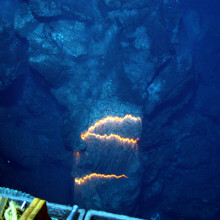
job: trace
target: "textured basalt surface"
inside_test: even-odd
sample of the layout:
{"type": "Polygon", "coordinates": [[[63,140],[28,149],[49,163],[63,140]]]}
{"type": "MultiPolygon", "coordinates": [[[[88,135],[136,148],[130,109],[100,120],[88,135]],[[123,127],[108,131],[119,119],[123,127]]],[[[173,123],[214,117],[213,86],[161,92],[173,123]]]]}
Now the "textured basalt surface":
{"type": "MultiPolygon", "coordinates": [[[[197,0],[193,1],[158,0],[154,1],[142,0],[96,0],[66,1],[54,0],[7,0],[0,3],[0,156],[0,186],[14,188],[56,203],[71,204],[78,201],[74,197],[74,178],[93,172],[108,174],[113,171],[119,176],[122,171],[130,177],[126,186],[126,179],[120,179],[120,184],[111,179],[109,184],[104,182],[93,191],[96,198],[109,192],[117,194],[118,198],[111,204],[105,203],[105,197],[97,199],[94,206],[104,210],[109,208],[112,212],[129,213],[144,218],[149,218],[158,214],[164,219],[220,219],[220,165],[220,104],[219,53],[220,43],[219,38],[220,32],[219,1],[197,0]],[[111,148],[117,144],[108,145],[93,138],[91,143],[87,143],[80,138],[81,134],[97,121],[108,116],[124,117],[127,113],[142,118],[142,132],[137,135],[140,139],[138,143],[138,158],[128,152],[128,164],[122,165],[126,152],[120,150],[123,146],[116,151],[111,148]],[[73,152],[80,152],[81,162],[76,164],[77,159],[73,152]]],[[[132,126],[128,126],[124,134],[133,134],[132,126]]],[[[93,205],[87,194],[88,203],[84,206],[93,205]]]]}

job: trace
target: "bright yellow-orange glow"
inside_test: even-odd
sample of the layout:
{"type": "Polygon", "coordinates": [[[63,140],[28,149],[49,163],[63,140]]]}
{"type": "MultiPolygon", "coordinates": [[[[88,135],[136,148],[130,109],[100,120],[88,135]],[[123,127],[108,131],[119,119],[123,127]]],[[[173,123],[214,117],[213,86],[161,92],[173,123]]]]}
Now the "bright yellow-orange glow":
{"type": "Polygon", "coordinates": [[[75,183],[79,185],[83,184],[90,180],[94,178],[94,179],[101,178],[106,179],[117,178],[115,179],[124,178],[129,178],[125,175],[122,175],[118,176],[114,174],[107,175],[103,174],[92,173],[92,174],[84,176],[85,177],[79,178],[75,178],[75,183]]]}
{"type": "Polygon", "coordinates": [[[134,140],[135,139],[123,138],[120,136],[115,134],[105,135],[101,135],[93,133],[85,132],[87,133],[82,134],[81,136],[82,140],[85,140],[87,137],[92,136],[93,136],[99,139],[104,140],[109,140],[114,139],[119,141],[123,143],[133,144],[137,144],[138,139],[134,140]]]}
{"type": "Polygon", "coordinates": [[[100,120],[97,122],[92,126],[90,126],[87,132],[92,133],[94,132],[95,128],[99,126],[108,122],[113,122],[117,123],[115,122],[122,123],[124,121],[128,120],[128,119],[132,120],[136,122],[136,121],[140,121],[141,123],[141,118],[139,117],[135,117],[130,114],[129,115],[125,115],[123,118],[119,117],[115,116],[117,117],[113,117],[109,116],[105,118],[100,120]]]}
{"type": "Polygon", "coordinates": [[[123,118],[117,117],[111,117],[109,116],[105,118],[100,120],[94,124],[95,125],[89,127],[88,131],[80,135],[82,140],[86,140],[87,137],[92,136],[93,136],[99,139],[104,140],[109,140],[114,139],[119,141],[123,143],[133,144],[137,144],[138,139],[136,139],[124,138],[118,135],[114,134],[106,135],[107,134],[102,135],[94,133],[95,129],[100,126],[105,124],[106,123],[111,123],[109,122],[118,123],[122,123],[127,120],[131,120],[135,122],[141,122],[141,118],[139,117],[135,117],[129,114],[129,115],[124,116],[123,118]]]}

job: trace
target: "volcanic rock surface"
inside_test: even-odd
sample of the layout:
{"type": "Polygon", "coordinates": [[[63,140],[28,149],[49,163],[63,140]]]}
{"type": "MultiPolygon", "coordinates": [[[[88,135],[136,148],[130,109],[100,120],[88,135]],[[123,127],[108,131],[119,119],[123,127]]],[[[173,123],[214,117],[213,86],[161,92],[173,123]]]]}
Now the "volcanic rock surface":
{"type": "Polygon", "coordinates": [[[157,0],[102,0],[61,1],[57,0],[8,0],[0,2],[0,133],[0,186],[13,188],[56,203],[69,204],[77,203],[76,186],[73,179],[93,173],[125,175],[129,178],[102,180],[98,182],[94,180],[82,187],[81,194],[88,201],[80,202],[83,206],[97,208],[144,218],[149,218],[160,215],[161,219],[220,219],[220,104],[219,100],[220,94],[220,63],[220,34],[219,1],[197,0],[193,1],[157,0]],[[108,116],[122,118],[128,114],[142,118],[142,127],[128,123],[115,130],[110,126],[96,132],[100,134],[115,132],[124,138],[139,138],[138,147],[131,150],[126,144],[122,144],[112,139],[109,143],[91,136],[86,140],[81,140],[81,135],[94,123],[108,116]],[[79,162],[77,162],[77,154],[72,152],[79,152],[79,162]],[[114,194],[114,200],[109,200],[114,194]]]}

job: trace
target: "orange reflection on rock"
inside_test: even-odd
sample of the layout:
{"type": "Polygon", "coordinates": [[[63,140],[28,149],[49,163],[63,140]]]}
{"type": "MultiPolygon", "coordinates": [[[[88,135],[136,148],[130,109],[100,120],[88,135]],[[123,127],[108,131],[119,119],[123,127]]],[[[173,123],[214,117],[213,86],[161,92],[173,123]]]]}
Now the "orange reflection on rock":
{"type": "Polygon", "coordinates": [[[78,161],[80,157],[80,153],[77,151],[76,153],[74,150],[73,154],[74,152],[75,158],[77,161],[78,161]]]}

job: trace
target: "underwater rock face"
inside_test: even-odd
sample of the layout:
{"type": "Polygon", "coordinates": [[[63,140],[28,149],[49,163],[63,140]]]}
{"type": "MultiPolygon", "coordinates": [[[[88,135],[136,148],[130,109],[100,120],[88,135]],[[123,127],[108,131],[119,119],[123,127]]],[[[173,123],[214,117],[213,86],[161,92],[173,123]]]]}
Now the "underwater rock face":
{"type": "Polygon", "coordinates": [[[100,210],[100,209],[112,212],[123,213],[131,215],[138,212],[137,198],[139,194],[141,179],[141,165],[139,160],[138,145],[138,141],[140,137],[142,125],[141,124],[141,118],[130,115],[127,115],[123,117],[107,117],[98,121],[85,132],[81,134],[81,138],[85,142],[86,148],[84,152],[80,153],[76,152],[75,179],[75,192],[74,197],[78,204],[82,207],[89,209],[91,208],[100,210]]]}
{"type": "Polygon", "coordinates": [[[1,45],[0,58],[1,62],[0,69],[0,91],[2,91],[9,87],[11,85],[22,77],[26,72],[26,58],[25,53],[26,49],[26,45],[23,45],[23,43],[15,34],[15,32],[12,25],[8,22],[3,20],[0,20],[0,37],[1,45]]]}
{"type": "Polygon", "coordinates": [[[66,204],[79,203],[84,207],[101,209],[150,219],[155,214],[166,220],[182,218],[195,219],[219,219],[220,184],[219,151],[220,107],[219,54],[219,0],[195,0],[193,6],[191,0],[178,1],[174,0],[102,0],[64,0],[17,0],[12,18],[8,20],[0,15],[1,60],[0,71],[0,184],[7,187],[15,188],[52,201],[66,204]],[[135,117],[141,117],[142,125],[128,121],[121,124],[108,123],[94,130],[81,139],[81,135],[92,125],[108,116],[121,118],[130,113],[135,117]],[[74,181],[96,172],[88,180],[87,184],[74,186],[74,181]],[[137,144],[131,141],[120,142],[118,136],[135,140],[139,137],[138,148],[132,146],[137,144]]]}
{"type": "Polygon", "coordinates": [[[40,17],[52,17],[61,15],[61,5],[60,1],[54,1],[52,0],[48,1],[34,0],[30,0],[30,6],[32,13],[33,13],[40,17]]]}

